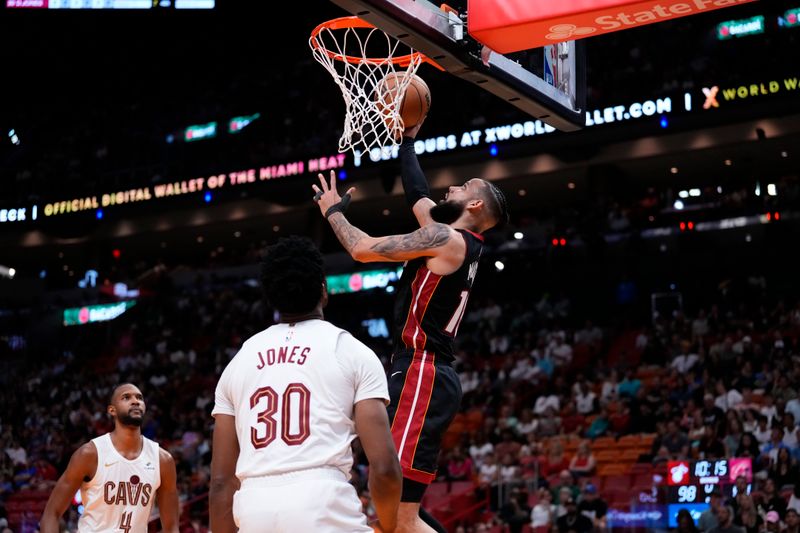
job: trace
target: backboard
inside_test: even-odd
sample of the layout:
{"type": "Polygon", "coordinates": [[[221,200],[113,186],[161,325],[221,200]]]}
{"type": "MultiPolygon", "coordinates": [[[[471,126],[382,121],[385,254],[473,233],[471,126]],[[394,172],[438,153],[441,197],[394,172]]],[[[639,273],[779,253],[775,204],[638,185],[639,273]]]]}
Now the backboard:
{"type": "Polygon", "coordinates": [[[564,42],[534,50],[505,55],[493,51],[468,34],[468,13],[459,13],[433,4],[427,0],[330,0],[336,5],[368,22],[433,60],[449,73],[474,84],[506,101],[532,116],[562,131],[576,131],[585,125],[586,90],[585,69],[585,43],[579,40],[564,42]]]}

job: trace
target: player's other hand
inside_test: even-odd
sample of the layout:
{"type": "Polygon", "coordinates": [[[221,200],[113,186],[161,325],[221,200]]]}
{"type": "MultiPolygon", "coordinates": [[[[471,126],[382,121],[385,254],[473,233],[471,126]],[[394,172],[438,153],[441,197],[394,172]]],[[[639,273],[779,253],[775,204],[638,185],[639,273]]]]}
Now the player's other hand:
{"type": "Polygon", "coordinates": [[[424,123],[425,117],[418,123],[414,126],[408,128],[403,131],[403,136],[405,137],[416,138],[417,135],[423,123],[424,123]]]}
{"type": "MultiPolygon", "coordinates": [[[[329,181],[327,181],[323,174],[317,174],[321,185],[317,186],[312,184],[312,188],[315,193],[314,199],[317,203],[323,216],[327,213],[328,209],[342,200],[336,188],[336,172],[331,169],[329,181]]],[[[352,187],[344,194],[352,194],[356,187],[352,187]]]]}

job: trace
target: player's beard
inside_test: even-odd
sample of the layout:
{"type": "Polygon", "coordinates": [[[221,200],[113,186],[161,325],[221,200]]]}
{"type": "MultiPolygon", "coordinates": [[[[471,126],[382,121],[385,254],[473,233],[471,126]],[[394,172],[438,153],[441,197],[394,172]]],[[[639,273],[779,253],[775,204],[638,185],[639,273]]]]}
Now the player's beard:
{"type": "Polygon", "coordinates": [[[450,224],[456,221],[463,213],[466,208],[466,202],[460,202],[453,200],[445,200],[430,208],[430,217],[436,222],[446,224],[450,224]]]}
{"type": "Polygon", "coordinates": [[[129,426],[142,427],[144,415],[143,414],[138,417],[135,417],[126,412],[125,414],[118,417],[119,422],[124,425],[129,426]]]}

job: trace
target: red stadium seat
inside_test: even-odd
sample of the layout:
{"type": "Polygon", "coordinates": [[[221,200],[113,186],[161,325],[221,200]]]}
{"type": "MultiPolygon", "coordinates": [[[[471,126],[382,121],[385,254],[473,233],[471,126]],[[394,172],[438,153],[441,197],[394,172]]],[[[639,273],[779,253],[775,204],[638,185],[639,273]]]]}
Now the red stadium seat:
{"type": "Polygon", "coordinates": [[[472,481],[456,481],[451,483],[450,492],[452,494],[473,493],[475,488],[475,483],[472,481]]]}
{"type": "Polygon", "coordinates": [[[642,487],[646,486],[649,487],[654,484],[653,475],[652,473],[644,473],[640,474],[635,474],[633,478],[633,483],[631,484],[635,487],[642,487]]]}
{"type": "Polygon", "coordinates": [[[629,490],[631,486],[631,476],[627,475],[619,475],[615,476],[610,476],[606,477],[603,486],[603,491],[614,490],[629,490]]]}
{"type": "Polygon", "coordinates": [[[651,475],[653,471],[653,466],[649,463],[634,463],[630,468],[630,473],[636,475],[647,474],[651,475]]]}

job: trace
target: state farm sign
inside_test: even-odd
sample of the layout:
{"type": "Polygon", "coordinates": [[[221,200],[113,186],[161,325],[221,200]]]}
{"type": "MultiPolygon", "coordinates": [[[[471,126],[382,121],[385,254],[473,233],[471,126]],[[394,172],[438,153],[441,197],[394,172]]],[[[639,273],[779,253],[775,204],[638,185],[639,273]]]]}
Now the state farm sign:
{"type": "Polygon", "coordinates": [[[468,31],[471,36],[494,51],[504,54],[607,33],[751,2],[756,0],[676,0],[646,1],[614,0],[468,0],[468,31]]]}

